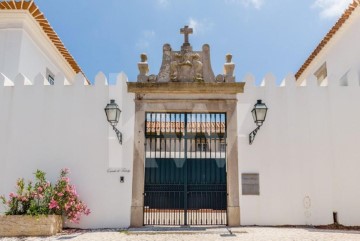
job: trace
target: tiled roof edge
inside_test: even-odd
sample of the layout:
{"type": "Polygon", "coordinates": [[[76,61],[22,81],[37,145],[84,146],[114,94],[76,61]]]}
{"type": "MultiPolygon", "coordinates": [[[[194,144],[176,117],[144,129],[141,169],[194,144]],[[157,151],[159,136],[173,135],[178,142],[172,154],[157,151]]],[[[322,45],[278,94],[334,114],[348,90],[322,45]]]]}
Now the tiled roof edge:
{"type": "Polygon", "coordinates": [[[339,30],[343,25],[349,18],[354,11],[360,4],[360,0],[353,0],[353,1],[335,24],[325,36],[315,49],[300,68],[295,75],[295,78],[298,79],[303,73],[311,63],[326,45],[339,30]]]}
{"type": "Polygon", "coordinates": [[[48,37],[60,53],[72,68],[76,74],[81,73],[85,76],[86,81],[90,84],[84,73],[80,67],[77,63],[74,58],[66,48],[61,40],[41,11],[39,9],[33,0],[27,1],[29,0],[14,1],[16,0],[2,0],[0,3],[0,10],[27,10],[37,22],[48,37]]]}

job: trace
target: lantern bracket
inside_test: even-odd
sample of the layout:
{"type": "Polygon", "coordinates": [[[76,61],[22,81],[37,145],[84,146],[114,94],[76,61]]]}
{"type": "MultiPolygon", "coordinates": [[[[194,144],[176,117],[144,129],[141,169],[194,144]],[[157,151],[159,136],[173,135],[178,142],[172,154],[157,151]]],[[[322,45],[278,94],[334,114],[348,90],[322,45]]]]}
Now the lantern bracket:
{"type": "Polygon", "coordinates": [[[113,129],[115,132],[117,137],[120,144],[121,146],[122,144],[122,133],[113,125],[112,124],[113,129]]]}
{"type": "Polygon", "coordinates": [[[257,133],[261,126],[257,126],[257,128],[250,133],[249,136],[249,144],[251,145],[253,142],[257,133]]]}

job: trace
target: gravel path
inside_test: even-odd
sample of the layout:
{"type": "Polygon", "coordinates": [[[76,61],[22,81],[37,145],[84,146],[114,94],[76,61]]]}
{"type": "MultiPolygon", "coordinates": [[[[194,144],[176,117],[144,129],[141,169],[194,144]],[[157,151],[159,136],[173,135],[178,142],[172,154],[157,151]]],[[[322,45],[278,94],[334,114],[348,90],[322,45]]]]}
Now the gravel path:
{"type": "Polygon", "coordinates": [[[44,238],[37,237],[21,238],[0,238],[1,241],[20,241],[26,240],[31,241],[40,240],[44,241],[65,240],[78,241],[76,240],[113,241],[117,240],[130,241],[149,241],[153,240],[160,241],[214,241],[220,240],[258,241],[343,241],[360,241],[360,231],[325,230],[306,228],[277,228],[255,227],[245,227],[228,229],[225,227],[204,229],[199,227],[193,227],[189,229],[184,228],[164,229],[159,228],[145,229],[132,229],[123,231],[115,230],[67,230],[56,236],[44,238]]]}

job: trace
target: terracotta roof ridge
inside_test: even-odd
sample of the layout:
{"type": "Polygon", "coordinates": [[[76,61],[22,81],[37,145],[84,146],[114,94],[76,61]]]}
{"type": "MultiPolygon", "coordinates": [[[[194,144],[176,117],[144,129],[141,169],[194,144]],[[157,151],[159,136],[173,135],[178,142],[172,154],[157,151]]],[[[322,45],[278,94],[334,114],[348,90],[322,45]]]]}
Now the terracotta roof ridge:
{"type": "Polygon", "coordinates": [[[86,81],[90,84],[84,73],[73,57],[67,49],[42,12],[40,10],[33,0],[22,0],[18,1],[12,0],[0,0],[0,10],[27,10],[32,16],[42,29],[47,36],[57,49],[59,52],[72,68],[76,74],[81,73],[85,76],[86,81]]]}
{"type": "Polygon", "coordinates": [[[310,55],[304,63],[300,68],[295,75],[295,78],[298,79],[315,58],[326,45],[344,24],[354,11],[360,4],[360,0],[353,0],[353,2],[349,4],[348,8],[346,9],[342,15],[325,36],[310,55]]]}

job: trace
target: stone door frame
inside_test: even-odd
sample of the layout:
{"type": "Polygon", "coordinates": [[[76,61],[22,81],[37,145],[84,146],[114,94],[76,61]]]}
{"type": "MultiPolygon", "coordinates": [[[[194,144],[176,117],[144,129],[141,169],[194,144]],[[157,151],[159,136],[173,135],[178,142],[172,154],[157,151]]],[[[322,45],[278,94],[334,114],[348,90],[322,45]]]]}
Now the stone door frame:
{"type": "Polygon", "coordinates": [[[144,188],[145,162],[145,149],[144,145],[145,141],[145,112],[204,112],[225,112],[227,116],[227,189],[228,195],[227,208],[228,226],[240,226],[239,191],[238,155],[237,120],[237,99],[235,94],[218,96],[220,95],[202,96],[192,96],[187,95],[182,96],[177,95],[175,100],[171,96],[159,99],[159,95],[143,95],[137,94],[135,101],[135,117],[134,140],[133,173],[132,191],[131,214],[130,227],[139,227],[143,226],[144,196],[143,198],[144,188]]]}

